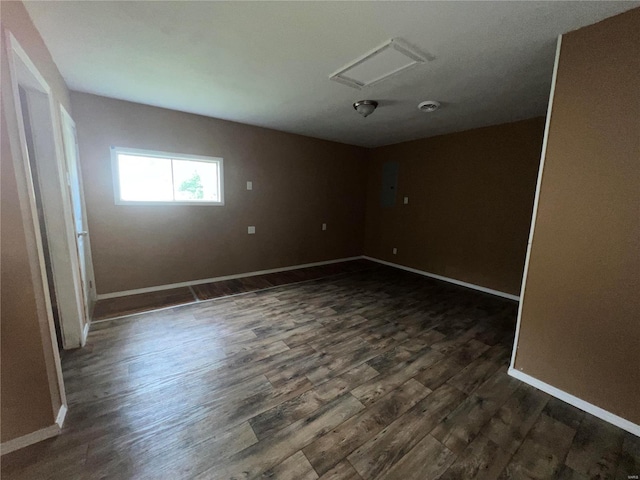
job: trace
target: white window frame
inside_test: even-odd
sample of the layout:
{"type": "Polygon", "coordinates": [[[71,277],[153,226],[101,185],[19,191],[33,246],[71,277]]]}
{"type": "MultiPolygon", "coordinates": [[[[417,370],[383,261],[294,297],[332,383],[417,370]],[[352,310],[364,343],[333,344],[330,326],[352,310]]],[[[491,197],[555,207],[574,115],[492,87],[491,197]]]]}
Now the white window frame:
{"type": "Polygon", "coordinates": [[[224,206],[224,178],[223,157],[213,157],[148,150],[111,146],[111,156],[115,205],[188,205],[211,206],[224,206]],[[199,161],[200,162],[217,163],[219,167],[219,174],[218,178],[219,188],[219,195],[220,201],[193,201],[189,200],[157,201],[142,201],[122,200],[120,192],[120,181],[118,155],[120,154],[162,158],[166,159],[199,161]]]}

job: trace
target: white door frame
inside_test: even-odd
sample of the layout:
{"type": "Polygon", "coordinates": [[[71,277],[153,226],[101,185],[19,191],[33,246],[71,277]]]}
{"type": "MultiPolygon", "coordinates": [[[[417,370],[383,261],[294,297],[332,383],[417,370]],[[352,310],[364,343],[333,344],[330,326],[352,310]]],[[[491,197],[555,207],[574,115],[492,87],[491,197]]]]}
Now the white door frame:
{"type": "Polygon", "coordinates": [[[40,230],[40,224],[37,213],[35,192],[30,167],[19,94],[18,65],[25,69],[41,87],[43,92],[49,96],[52,115],[55,105],[49,86],[11,33],[7,29],[5,38],[9,72],[5,73],[10,77],[11,89],[3,89],[2,98],[5,111],[5,118],[14,167],[20,206],[29,261],[29,267],[35,295],[35,299],[51,402],[53,422],[50,426],[4,443],[0,448],[3,454],[58,434],[63,424],[67,410],[67,403],[53,318],[52,308],[44,260],[44,252],[40,230]]]}
{"type": "MultiPolygon", "coordinates": [[[[40,153],[35,155],[34,161],[37,166],[44,221],[47,233],[48,249],[63,345],[65,349],[81,347],[84,343],[85,326],[88,322],[85,312],[70,195],[67,182],[58,104],[53,97],[50,87],[12,34],[7,31],[7,44],[13,99],[16,110],[20,146],[15,148],[22,153],[21,170],[25,173],[27,181],[34,189],[20,91],[20,87],[26,92],[27,106],[31,119],[30,123],[36,126],[41,125],[40,132],[52,132],[40,136],[36,127],[33,133],[33,144],[40,153]]],[[[42,239],[39,227],[36,231],[39,247],[42,251],[40,269],[46,272],[42,239]]],[[[33,222],[37,222],[37,204],[32,190],[33,199],[30,215],[35,215],[33,222]]],[[[49,298],[49,310],[52,305],[49,298]]]]}
{"type": "MultiPolygon", "coordinates": [[[[75,122],[72,117],[62,104],[60,106],[61,121],[62,123],[61,130],[63,141],[63,146],[67,142],[73,142],[75,146],[76,157],[75,162],[77,173],[80,195],[80,209],[82,213],[82,222],[87,233],[84,238],[85,262],[86,278],[88,285],[86,285],[88,302],[86,306],[86,320],[82,341],[84,347],[93,310],[96,300],[95,276],[94,274],[90,236],[88,229],[88,220],[87,216],[81,165],[79,159],[79,146],[77,140],[77,130],[75,122]],[[73,138],[68,138],[64,128],[65,124],[72,128],[74,133],[73,138]]],[[[65,171],[70,175],[70,162],[65,148],[65,171]]],[[[77,255],[81,253],[76,249],[77,255]]]]}

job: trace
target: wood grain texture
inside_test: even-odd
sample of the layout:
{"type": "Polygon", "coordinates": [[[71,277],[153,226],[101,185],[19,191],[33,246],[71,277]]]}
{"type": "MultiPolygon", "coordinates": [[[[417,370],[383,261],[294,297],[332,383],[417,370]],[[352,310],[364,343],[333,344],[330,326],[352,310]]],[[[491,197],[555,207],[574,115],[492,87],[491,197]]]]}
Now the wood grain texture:
{"type": "Polygon", "coordinates": [[[263,478],[268,478],[282,480],[314,480],[318,478],[318,476],[309,462],[301,451],[299,451],[275,467],[263,473],[263,478]]]}
{"type": "Polygon", "coordinates": [[[486,436],[481,434],[472,441],[468,446],[457,458],[455,462],[440,478],[442,480],[464,480],[468,479],[487,480],[495,480],[510,459],[511,454],[503,450],[486,436]]]}
{"type": "Polygon", "coordinates": [[[346,459],[337,465],[319,478],[322,480],[363,480],[353,467],[346,459]]]}
{"type": "Polygon", "coordinates": [[[488,422],[517,387],[519,382],[506,375],[506,366],[499,370],[490,378],[478,388],[476,393],[468,397],[453,411],[431,432],[434,437],[439,440],[451,450],[458,454],[462,452],[466,447],[479,433],[484,426],[488,422]]]}
{"type": "Polygon", "coordinates": [[[566,459],[566,465],[589,478],[613,479],[616,473],[616,469],[620,459],[625,433],[618,428],[599,419],[590,416],[584,418],[577,432],[566,459]]]}
{"type": "Polygon", "coordinates": [[[405,414],[391,423],[377,435],[353,452],[348,458],[354,467],[363,478],[377,478],[385,474],[427,434],[439,423],[443,420],[450,411],[466,396],[452,387],[445,385],[432,393],[405,414]]]}
{"type": "Polygon", "coordinates": [[[528,385],[521,385],[510,398],[491,419],[484,429],[485,435],[504,450],[512,454],[516,451],[531,428],[549,399],[548,395],[528,385]]]}
{"type": "Polygon", "coordinates": [[[563,464],[576,432],[565,424],[542,413],[528,435],[499,478],[503,480],[524,478],[545,479],[552,478],[560,473],[563,468],[563,464]]]}
{"type": "Polygon", "coordinates": [[[417,480],[421,480],[425,478],[437,478],[444,473],[454,460],[456,455],[430,435],[426,435],[421,441],[404,456],[384,475],[378,478],[389,480],[398,479],[417,480]]]}
{"type": "Polygon", "coordinates": [[[431,392],[419,382],[411,379],[376,402],[364,411],[348,420],[305,448],[304,452],[318,473],[323,474],[330,470],[341,459],[345,457],[396,418],[412,407],[420,400],[431,392]]]}
{"type": "Polygon", "coordinates": [[[639,441],[634,437],[508,376],[506,366],[515,323],[516,303],[385,267],[375,268],[93,324],[86,349],[64,352],[63,363],[70,408],[62,435],[2,457],[2,479],[283,479],[287,480],[458,479],[558,478],[565,480],[592,478],[626,478],[638,471],[639,441]]]}

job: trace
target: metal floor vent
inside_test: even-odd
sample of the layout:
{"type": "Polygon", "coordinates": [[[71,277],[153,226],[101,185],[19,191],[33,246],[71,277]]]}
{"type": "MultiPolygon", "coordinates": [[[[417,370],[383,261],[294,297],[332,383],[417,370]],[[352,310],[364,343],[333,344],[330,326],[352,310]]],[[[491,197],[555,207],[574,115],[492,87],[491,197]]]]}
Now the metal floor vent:
{"type": "Polygon", "coordinates": [[[434,58],[417,51],[398,38],[393,38],[330,75],[330,79],[358,89],[376,84],[391,76],[408,69],[418,64],[432,60],[434,58]]]}

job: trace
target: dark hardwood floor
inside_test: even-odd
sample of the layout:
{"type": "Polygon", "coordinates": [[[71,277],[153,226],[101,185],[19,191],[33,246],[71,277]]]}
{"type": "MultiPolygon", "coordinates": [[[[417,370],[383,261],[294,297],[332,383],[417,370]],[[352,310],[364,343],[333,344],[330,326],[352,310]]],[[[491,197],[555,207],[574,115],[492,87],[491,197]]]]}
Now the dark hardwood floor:
{"type": "Polygon", "coordinates": [[[63,433],[58,437],[2,457],[2,479],[105,479],[351,479],[549,479],[626,478],[640,472],[640,439],[576,409],[506,375],[516,319],[516,303],[389,268],[377,268],[93,324],[85,349],[64,353],[63,366],[70,409],[63,433]]]}

